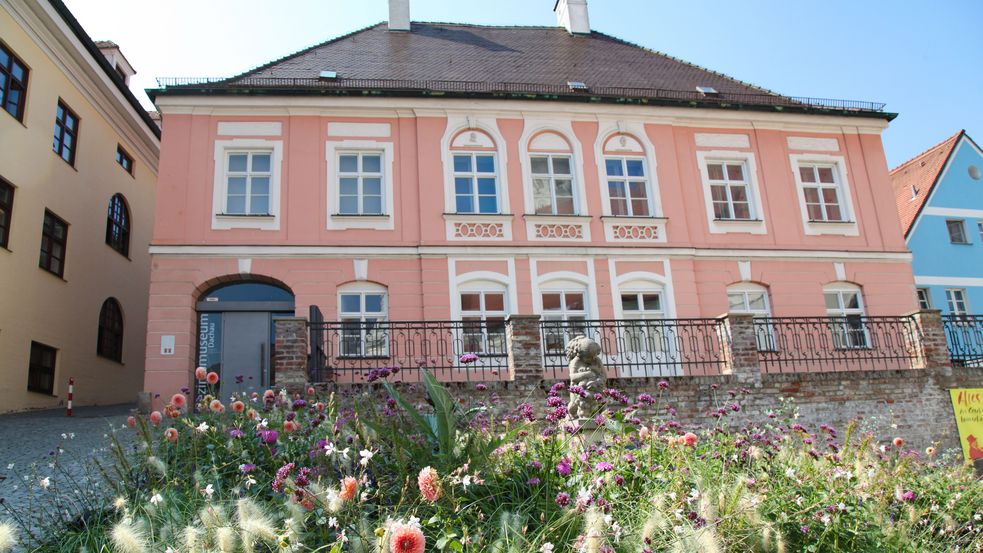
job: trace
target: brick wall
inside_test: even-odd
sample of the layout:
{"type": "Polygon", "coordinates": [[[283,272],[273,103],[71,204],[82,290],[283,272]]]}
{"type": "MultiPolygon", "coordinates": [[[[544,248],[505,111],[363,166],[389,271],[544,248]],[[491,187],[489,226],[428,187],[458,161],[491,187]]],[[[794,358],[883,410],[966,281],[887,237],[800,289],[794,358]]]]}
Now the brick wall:
{"type": "Polygon", "coordinates": [[[307,320],[303,318],[275,319],[275,356],[273,382],[273,386],[286,389],[292,393],[302,391],[306,388],[308,379],[308,343],[307,320]]]}

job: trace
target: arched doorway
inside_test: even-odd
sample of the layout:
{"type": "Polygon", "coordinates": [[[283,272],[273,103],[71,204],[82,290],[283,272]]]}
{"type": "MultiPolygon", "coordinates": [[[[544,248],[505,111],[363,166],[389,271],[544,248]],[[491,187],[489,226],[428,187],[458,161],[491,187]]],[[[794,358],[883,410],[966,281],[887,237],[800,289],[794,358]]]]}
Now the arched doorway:
{"type": "MultiPolygon", "coordinates": [[[[278,318],[293,317],[295,313],[294,294],[283,287],[266,282],[244,281],[220,284],[202,294],[196,306],[198,314],[198,346],[197,365],[218,373],[221,377],[220,398],[227,399],[232,395],[242,395],[267,388],[273,380],[273,347],[275,342],[273,321],[278,318]]],[[[198,382],[197,397],[207,393],[206,383],[198,382]]]]}

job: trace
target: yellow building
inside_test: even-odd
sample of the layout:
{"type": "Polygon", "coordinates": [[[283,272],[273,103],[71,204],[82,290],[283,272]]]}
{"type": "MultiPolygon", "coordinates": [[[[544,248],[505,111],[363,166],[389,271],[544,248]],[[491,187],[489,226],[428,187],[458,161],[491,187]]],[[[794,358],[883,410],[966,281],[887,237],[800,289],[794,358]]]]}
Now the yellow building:
{"type": "Polygon", "coordinates": [[[60,0],[0,0],[0,412],[56,407],[66,402],[69,378],[75,378],[74,405],[133,402],[143,383],[150,265],[148,246],[152,232],[160,131],[126,86],[133,70],[114,43],[94,43],[60,0]]]}

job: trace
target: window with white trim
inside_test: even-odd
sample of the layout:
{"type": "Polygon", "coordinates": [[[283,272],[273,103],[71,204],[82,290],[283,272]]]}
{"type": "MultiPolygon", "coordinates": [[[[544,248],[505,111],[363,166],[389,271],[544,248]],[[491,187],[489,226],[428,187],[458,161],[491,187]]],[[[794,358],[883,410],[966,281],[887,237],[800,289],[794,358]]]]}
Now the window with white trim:
{"type": "Polygon", "coordinates": [[[577,215],[572,168],[572,159],[570,155],[538,154],[530,156],[530,161],[533,186],[533,196],[535,213],[543,215],[577,215]]]}
{"type": "Polygon", "coordinates": [[[741,161],[708,160],[706,167],[712,202],[714,218],[718,220],[755,220],[755,213],[745,163],[741,161]]]}
{"type": "Polygon", "coordinates": [[[646,174],[644,159],[636,157],[605,157],[605,166],[610,206],[612,216],[629,216],[646,217],[651,215],[651,206],[648,180],[646,174]]]}
{"type": "Polygon", "coordinates": [[[930,291],[928,288],[917,288],[916,293],[919,309],[924,310],[928,310],[933,308],[932,303],[930,291]]]}
{"type": "MultiPolygon", "coordinates": [[[[729,286],[727,291],[728,301],[728,312],[732,314],[742,314],[751,315],[755,318],[766,319],[772,317],[768,292],[765,287],[749,284],[729,286]]],[[[762,325],[755,325],[755,331],[758,351],[772,351],[776,349],[774,329],[770,323],[762,325]]]]}
{"type": "Polygon", "coordinates": [[[665,311],[662,291],[649,290],[651,291],[622,291],[620,297],[622,317],[625,322],[621,338],[624,342],[624,349],[628,352],[636,353],[647,352],[660,352],[666,350],[668,342],[673,337],[667,336],[666,326],[661,322],[665,317],[665,311]]]}
{"type": "Polygon", "coordinates": [[[343,289],[339,291],[339,315],[341,323],[340,352],[343,357],[361,357],[386,358],[389,354],[389,343],[386,323],[388,310],[387,301],[387,294],[383,286],[366,290],[357,288],[343,289]]]}
{"type": "Polygon", "coordinates": [[[268,216],[272,214],[271,210],[272,150],[258,150],[256,151],[227,151],[225,157],[225,204],[221,214],[230,215],[253,215],[268,216]]]}
{"type": "Polygon", "coordinates": [[[569,341],[579,335],[585,335],[587,326],[580,322],[588,319],[587,291],[582,289],[578,290],[546,291],[541,293],[542,305],[542,320],[547,322],[556,321],[556,325],[547,325],[547,330],[545,338],[545,347],[550,350],[562,350],[569,341]]]}
{"type": "Polygon", "coordinates": [[[981,243],[983,243],[983,221],[977,221],[977,225],[978,235],[980,238],[981,243]]]}
{"type": "Polygon", "coordinates": [[[945,291],[948,309],[951,315],[965,315],[969,314],[968,304],[966,290],[964,289],[946,289],[945,291]]]}
{"type": "Polygon", "coordinates": [[[463,353],[473,353],[497,355],[506,354],[505,343],[505,322],[508,314],[505,291],[462,291],[459,296],[461,309],[463,353]]]}
{"type": "Polygon", "coordinates": [[[947,220],[946,225],[951,244],[969,244],[969,242],[965,227],[964,221],[960,219],[958,220],[947,220]]]}
{"type": "Polygon", "coordinates": [[[843,203],[843,194],[838,175],[838,169],[835,164],[823,163],[798,163],[799,178],[802,186],[808,222],[848,222],[849,218],[843,203]]]}
{"type": "Polygon", "coordinates": [[[828,315],[831,319],[830,324],[834,347],[838,349],[846,349],[865,348],[869,347],[869,339],[865,324],[863,319],[865,315],[862,295],[860,289],[855,287],[845,287],[833,288],[827,287],[824,291],[824,299],[828,315]]]}
{"type": "Polygon", "coordinates": [[[460,214],[496,214],[500,213],[498,199],[497,172],[495,155],[491,153],[474,153],[454,152],[453,159],[456,212],[460,214]]]}
{"type": "Polygon", "coordinates": [[[384,204],[383,152],[341,152],[338,156],[338,213],[342,215],[385,215],[384,204]]]}

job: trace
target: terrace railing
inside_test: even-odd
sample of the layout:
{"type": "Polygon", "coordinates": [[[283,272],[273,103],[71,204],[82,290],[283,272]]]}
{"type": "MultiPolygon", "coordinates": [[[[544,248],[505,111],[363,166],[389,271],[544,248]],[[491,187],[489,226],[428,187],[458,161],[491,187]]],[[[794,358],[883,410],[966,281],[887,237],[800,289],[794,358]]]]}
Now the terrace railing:
{"type": "Polygon", "coordinates": [[[726,326],[718,319],[654,319],[650,320],[542,320],[541,325],[541,336],[544,353],[544,378],[549,379],[562,379],[568,376],[568,362],[565,349],[568,342],[579,335],[586,336],[600,343],[603,363],[609,376],[622,378],[720,374],[724,366],[724,347],[728,341],[726,326]]]}
{"type": "Polygon", "coordinates": [[[357,320],[328,322],[311,320],[309,324],[311,340],[310,378],[312,382],[328,382],[356,383],[371,381],[383,371],[391,371],[396,368],[402,381],[416,381],[420,379],[419,368],[426,368],[441,381],[491,381],[508,379],[505,322],[467,321],[399,321],[357,320]]]}
{"type": "Polygon", "coordinates": [[[775,373],[792,372],[819,372],[882,369],[904,369],[919,366],[921,331],[914,318],[907,316],[848,316],[844,317],[804,317],[754,318],[759,362],[763,372],[775,373]]]}
{"type": "Polygon", "coordinates": [[[944,315],[942,319],[951,360],[955,364],[963,366],[983,366],[983,315],[944,315]]]}

